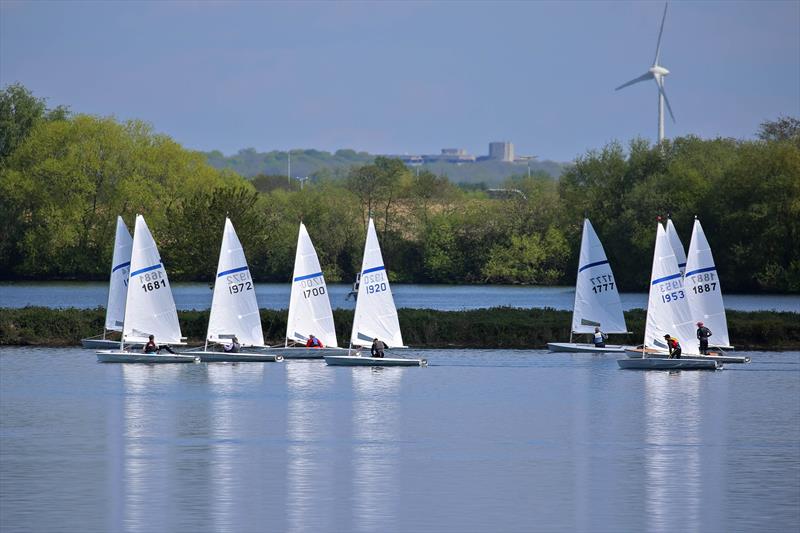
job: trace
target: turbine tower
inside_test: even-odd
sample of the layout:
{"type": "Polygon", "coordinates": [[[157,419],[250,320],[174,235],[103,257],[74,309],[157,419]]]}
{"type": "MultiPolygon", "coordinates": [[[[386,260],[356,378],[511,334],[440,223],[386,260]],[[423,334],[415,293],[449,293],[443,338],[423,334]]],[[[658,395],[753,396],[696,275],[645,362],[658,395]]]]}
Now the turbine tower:
{"type": "Polygon", "coordinates": [[[661,144],[664,139],[664,103],[666,105],[673,122],[676,121],[664,89],[664,78],[669,74],[668,70],[659,64],[661,39],[668,5],[668,2],[665,6],[657,42],[656,52],[653,64],[646,73],[616,88],[617,91],[634,84],[651,79],[655,80],[658,90],[658,143],[661,144]]]}

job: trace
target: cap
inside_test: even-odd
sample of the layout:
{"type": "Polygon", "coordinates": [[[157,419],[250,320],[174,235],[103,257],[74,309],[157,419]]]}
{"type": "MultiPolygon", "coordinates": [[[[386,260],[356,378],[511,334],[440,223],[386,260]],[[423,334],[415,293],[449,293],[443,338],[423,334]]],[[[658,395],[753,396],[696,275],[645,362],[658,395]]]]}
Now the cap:
{"type": "Polygon", "coordinates": [[[697,322],[697,326],[703,326],[704,323],[702,322],[697,322]]]}
{"type": "Polygon", "coordinates": [[[669,334],[665,334],[664,337],[665,339],[669,339],[670,337],[670,335],[669,334]]]}

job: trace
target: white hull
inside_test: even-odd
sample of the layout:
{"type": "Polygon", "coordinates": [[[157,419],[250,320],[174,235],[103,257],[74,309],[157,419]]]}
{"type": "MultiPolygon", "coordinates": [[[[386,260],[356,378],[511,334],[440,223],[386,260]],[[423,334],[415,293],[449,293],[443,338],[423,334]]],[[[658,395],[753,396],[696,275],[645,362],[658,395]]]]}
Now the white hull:
{"type": "Polygon", "coordinates": [[[155,353],[146,354],[139,352],[128,352],[116,350],[105,350],[96,352],[98,362],[109,363],[144,363],[149,364],[172,363],[186,363],[199,362],[199,358],[193,355],[169,354],[153,354],[155,353]]]}
{"type": "Polygon", "coordinates": [[[658,357],[646,357],[637,359],[633,358],[619,359],[618,363],[621,369],[654,370],[711,370],[722,369],[722,362],[713,360],[689,358],[673,359],[658,357]]]}
{"type": "MultiPolygon", "coordinates": [[[[751,359],[749,356],[739,356],[717,355],[716,354],[706,355],[683,353],[680,359],[693,359],[717,361],[721,363],[726,363],[741,364],[750,363],[751,359]]],[[[641,359],[643,350],[640,348],[629,348],[624,350],[625,354],[630,358],[635,359],[641,359]]],[[[650,348],[646,348],[647,357],[658,356],[666,358],[667,354],[666,352],[650,348]]]]}
{"type": "Polygon", "coordinates": [[[198,357],[203,362],[281,362],[284,358],[280,354],[270,353],[237,352],[235,353],[227,352],[205,351],[198,351],[194,352],[182,352],[183,355],[190,355],[198,357]]]}
{"type": "Polygon", "coordinates": [[[267,348],[256,350],[260,352],[278,354],[285,359],[322,359],[326,356],[344,355],[348,354],[347,348],[332,347],[318,348],[296,347],[275,347],[273,348],[267,348]]]}
{"type": "Polygon", "coordinates": [[[427,366],[427,359],[392,358],[377,358],[365,356],[353,355],[348,356],[343,355],[341,356],[325,356],[326,363],[331,366],[423,366],[427,366]]]}
{"type": "MultiPolygon", "coordinates": [[[[82,347],[86,349],[91,349],[98,350],[119,348],[120,344],[119,340],[95,338],[86,338],[81,340],[82,347]]],[[[126,344],[126,346],[130,346],[136,348],[142,348],[144,344],[126,344]]]]}
{"type": "Polygon", "coordinates": [[[618,345],[607,345],[604,347],[596,347],[592,344],[584,343],[547,343],[548,349],[552,352],[585,353],[622,353],[625,351],[625,347],[618,345]]]}

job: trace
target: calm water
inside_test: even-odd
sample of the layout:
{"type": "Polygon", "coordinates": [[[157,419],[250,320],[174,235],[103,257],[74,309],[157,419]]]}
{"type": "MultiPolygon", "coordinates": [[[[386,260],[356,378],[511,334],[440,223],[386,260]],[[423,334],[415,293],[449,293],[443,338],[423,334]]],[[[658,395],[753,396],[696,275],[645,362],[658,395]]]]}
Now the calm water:
{"type": "MultiPolygon", "coordinates": [[[[574,287],[545,287],[450,285],[407,285],[396,284],[391,287],[398,308],[456,310],[506,306],[524,308],[542,308],[547,307],[564,310],[572,310],[574,301],[574,287]]],[[[56,307],[94,308],[107,305],[107,283],[47,282],[33,283],[0,283],[0,307],[23,307],[29,305],[56,307]]],[[[725,295],[725,308],[745,311],[772,310],[800,312],[800,295],[725,295]]],[[[212,291],[206,283],[176,283],[172,286],[177,308],[182,310],[197,309],[208,309],[211,304],[212,291]]],[[[289,284],[259,284],[256,288],[260,308],[283,309],[288,307],[290,292],[289,284]]],[[[354,299],[346,299],[352,285],[328,285],[332,308],[354,309],[354,299]]],[[[623,309],[647,308],[647,293],[626,293],[621,295],[623,309]]]]}
{"type": "Polygon", "coordinates": [[[428,368],[331,368],[318,361],[268,364],[106,365],[96,363],[94,353],[77,349],[4,348],[0,353],[0,531],[152,532],[161,531],[593,531],[796,531],[800,525],[800,353],[751,353],[754,363],[714,372],[642,372],[618,370],[614,356],[548,354],[540,351],[421,351],[431,364],[428,368]]]}

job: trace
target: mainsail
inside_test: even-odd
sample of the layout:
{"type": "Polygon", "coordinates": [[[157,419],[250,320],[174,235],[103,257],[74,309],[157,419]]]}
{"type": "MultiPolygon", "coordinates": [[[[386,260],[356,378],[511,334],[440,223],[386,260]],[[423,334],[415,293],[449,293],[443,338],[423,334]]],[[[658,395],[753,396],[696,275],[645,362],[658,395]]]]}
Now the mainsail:
{"type": "Polygon", "coordinates": [[[117,216],[115,244],[113,253],[109,287],[109,293],[106,311],[105,330],[122,331],[125,317],[125,308],[130,270],[132,247],[133,240],[121,216],[117,216]]]}
{"type": "Polygon", "coordinates": [[[247,346],[263,346],[264,342],[259,309],[254,285],[242,247],[230,219],[226,217],[216,276],[207,334],[207,341],[225,343],[235,334],[241,344],[247,346]]]}
{"type": "Polygon", "coordinates": [[[712,344],[727,347],[730,342],[720,283],[711,250],[699,220],[695,219],[688,255],[684,283],[692,320],[704,322],[705,326],[712,331],[712,344]]]}
{"type": "Polygon", "coordinates": [[[295,261],[287,326],[286,338],[305,344],[311,334],[318,338],[325,347],[337,347],[337,340],[334,322],[326,284],[316,252],[305,226],[302,222],[299,231],[295,261]]]}
{"type": "Polygon", "coordinates": [[[137,214],[133,239],[129,281],[126,302],[126,311],[122,338],[126,342],[147,342],[149,335],[153,334],[158,344],[176,344],[181,342],[182,338],[175,305],[164,267],[154,240],[142,216],[137,214]]]}
{"type": "Polygon", "coordinates": [[[572,325],[572,333],[593,333],[596,326],[600,327],[602,331],[609,333],[624,333],[628,331],[626,326],[616,282],[602,245],[589,220],[585,218],[584,222],[576,286],[572,325]]]}
{"type": "Polygon", "coordinates": [[[677,338],[683,347],[690,347],[695,337],[693,323],[690,315],[682,277],[675,254],[663,227],[659,222],[657,232],[651,276],[644,343],[646,347],[668,348],[663,335],[668,334],[677,338]]]}
{"type": "Polygon", "coordinates": [[[351,336],[351,344],[355,346],[370,346],[374,338],[378,338],[389,347],[404,347],[396,309],[373,221],[370,217],[368,227],[362,264],[359,288],[351,336]]]}
{"type": "Polygon", "coordinates": [[[671,219],[667,219],[666,230],[669,242],[672,248],[682,276],[684,274],[686,267],[686,253],[679,236],[671,219]]]}

